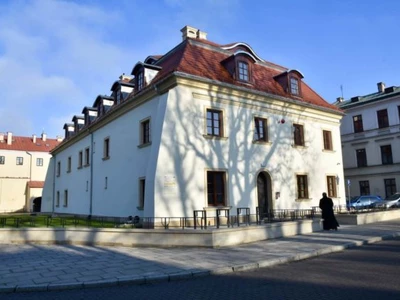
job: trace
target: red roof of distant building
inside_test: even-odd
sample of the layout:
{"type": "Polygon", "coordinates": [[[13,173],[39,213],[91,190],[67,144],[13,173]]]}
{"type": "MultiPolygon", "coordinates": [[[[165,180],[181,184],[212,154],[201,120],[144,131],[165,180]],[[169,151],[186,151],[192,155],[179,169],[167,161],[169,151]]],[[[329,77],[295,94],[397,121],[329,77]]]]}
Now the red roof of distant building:
{"type": "Polygon", "coordinates": [[[44,183],[46,182],[42,181],[30,181],[28,182],[27,183],[28,187],[31,188],[42,188],[44,187],[44,183]]]}
{"type": "Polygon", "coordinates": [[[33,142],[33,138],[31,137],[12,136],[12,141],[11,145],[7,145],[7,133],[4,136],[4,141],[0,142],[0,150],[9,150],[22,151],[45,152],[50,152],[54,148],[62,142],[56,139],[52,139],[46,138],[46,141],[44,141],[40,138],[36,138],[36,143],[33,142]]]}

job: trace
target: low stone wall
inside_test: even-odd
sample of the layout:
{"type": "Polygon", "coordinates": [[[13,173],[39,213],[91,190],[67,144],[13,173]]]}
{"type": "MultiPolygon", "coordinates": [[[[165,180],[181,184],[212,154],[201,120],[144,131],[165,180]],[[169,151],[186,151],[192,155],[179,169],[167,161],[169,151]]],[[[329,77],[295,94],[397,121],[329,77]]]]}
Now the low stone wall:
{"type": "Polygon", "coordinates": [[[360,225],[379,222],[382,221],[388,221],[400,218],[400,209],[394,209],[392,210],[388,210],[373,212],[357,213],[341,214],[337,214],[336,217],[339,223],[345,225],[360,225]]]}
{"type": "Polygon", "coordinates": [[[309,233],[322,230],[320,220],[303,220],[287,222],[271,223],[255,226],[243,226],[231,228],[209,229],[205,230],[183,229],[121,229],[123,228],[109,229],[79,228],[24,228],[20,229],[8,228],[0,228],[0,243],[7,244],[13,243],[62,244],[107,245],[135,247],[142,246],[171,247],[216,247],[231,246],[263,240],[309,233]]]}

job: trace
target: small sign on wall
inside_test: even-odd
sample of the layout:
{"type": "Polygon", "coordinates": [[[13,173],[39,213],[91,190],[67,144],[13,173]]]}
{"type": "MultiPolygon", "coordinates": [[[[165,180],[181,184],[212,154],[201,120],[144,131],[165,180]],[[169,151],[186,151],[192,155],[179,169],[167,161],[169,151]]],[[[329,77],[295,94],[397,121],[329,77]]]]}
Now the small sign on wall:
{"type": "Polygon", "coordinates": [[[176,177],[172,175],[165,175],[164,178],[164,187],[172,187],[176,186],[176,177]]]}

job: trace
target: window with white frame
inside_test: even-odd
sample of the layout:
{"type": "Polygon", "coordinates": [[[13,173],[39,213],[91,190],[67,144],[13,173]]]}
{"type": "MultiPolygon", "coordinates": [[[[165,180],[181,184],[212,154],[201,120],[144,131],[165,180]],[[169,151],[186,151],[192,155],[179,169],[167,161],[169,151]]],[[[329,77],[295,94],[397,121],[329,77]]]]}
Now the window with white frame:
{"type": "Polygon", "coordinates": [[[0,164],[5,164],[5,156],[0,156],[0,164]]]}
{"type": "Polygon", "coordinates": [[[23,157],[17,157],[16,160],[16,165],[23,165],[23,157]]]}
{"type": "Polygon", "coordinates": [[[110,156],[110,138],[108,137],[104,139],[103,154],[103,159],[108,159],[110,156]]]}
{"type": "Polygon", "coordinates": [[[36,161],[36,166],[43,166],[43,158],[37,158],[36,161]]]}

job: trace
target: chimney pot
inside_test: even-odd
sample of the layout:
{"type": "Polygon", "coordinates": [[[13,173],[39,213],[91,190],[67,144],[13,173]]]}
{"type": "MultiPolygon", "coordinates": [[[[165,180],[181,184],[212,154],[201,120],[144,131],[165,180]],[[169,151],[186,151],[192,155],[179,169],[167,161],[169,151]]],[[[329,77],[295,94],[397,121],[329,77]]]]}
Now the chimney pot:
{"type": "Polygon", "coordinates": [[[33,143],[36,144],[36,136],[37,135],[33,134],[32,139],[33,143]]]}
{"type": "Polygon", "coordinates": [[[3,143],[4,141],[4,133],[0,133],[0,142],[3,143]]]}
{"type": "Polygon", "coordinates": [[[7,145],[12,145],[12,134],[13,133],[9,132],[7,134],[7,145]]]}
{"type": "Polygon", "coordinates": [[[377,83],[378,88],[378,92],[384,92],[385,88],[385,84],[382,82],[378,82],[380,83],[377,83]]]}
{"type": "Polygon", "coordinates": [[[42,141],[46,141],[47,137],[46,133],[43,132],[41,136],[42,140],[42,141]]]}
{"type": "Polygon", "coordinates": [[[198,36],[198,29],[195,28],[188,25],[181,29],[182,35],[182,41],[186,40],[188,38],[197,38],[198,36]]]}

